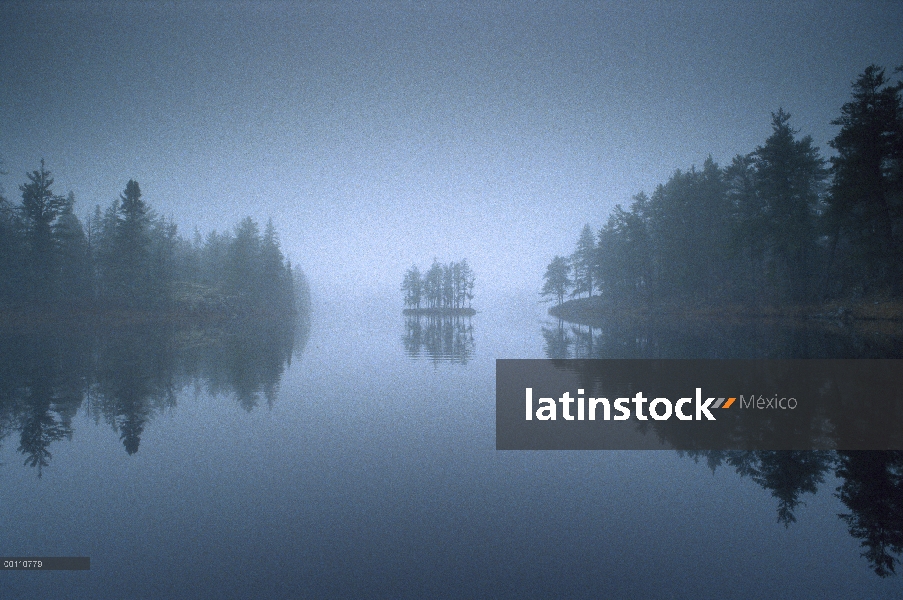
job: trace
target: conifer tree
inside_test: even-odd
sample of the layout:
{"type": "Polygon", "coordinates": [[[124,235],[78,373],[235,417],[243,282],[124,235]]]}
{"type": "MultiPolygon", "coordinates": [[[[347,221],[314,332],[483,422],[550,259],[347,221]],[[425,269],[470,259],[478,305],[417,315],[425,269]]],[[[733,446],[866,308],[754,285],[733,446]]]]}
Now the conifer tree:
{"type": "Polygon", "coordinates": [[[842,127],[830,144],[838,153],[831,160],[831,169],[834,177],[830,190],[826,220],[831,240],[829,260],[833,261],[839,242],[845,242],[850,248],[850,264],[844,274],[847,279],[859,279],[865,288],[875,285],[899,294],[903,289],[903,198],[903,80],[892,85],[885,76],[884,69],[871,64],[853,84],[853,99],[841,108],[841,117],[831,122],[842,127]]]}
{"type": "Polygon", "coordinates": [[[827,176],[825,162],[809,136],[798,139],[789,124],[790,115],[782,110],[772,114],[772,135],[753,153],[756,192],[764,225],[762,230],[777,272],[790,299],[797,301],[803,300],[808,292],[816,248],[817,231],[815,221],[821,198],[823,184],[827,176]]]}
{"type": "Polygon", "coordinates": [[[591,297],[594,287],[594,276],[597,270],[595,262],[597,254],[594,236],[589,224],[585,224],[578,240],[576,249],[571,259],[571,263],[574,273],[572,295],[576,296],[585,292],[591,297]]]}
{"type": "Polygon", "coordinates": [[[544,296],[554,296],[557,300],[559,306],[563,303],[564,297],[573,284],[570,278],[570,273],[571,267],[566,258],[556,255],[548,266],[544,278],[545,281],[541,293],[544,296]]]}
{"type": "Polygon", "coordinates": [[[56,220],[69,205],[65,197],[54,194],[51,188],[53,180],[42,158],[40,169],[28,174],[29,183],[21,185],[22,203],[19,210],[24,238],[25,271],[27,284],[27,295],[31,302],[47,303],[53,299],[56,280],[55,273],[56,260],[54,243],[53,226],[56,220]]]}
{"type": "Polygon", "coordinates": [[[129,180],[124,191],[107,212],[104,225],[104,236],[108,244],[105,254],[107,291],[113,295],[117,301],[132,305],[146,303],[151,295],[154,282],[152,276],[151,259],[150,218],[148,207],[141,198],[141,191],[137,181],[129,180]]]}

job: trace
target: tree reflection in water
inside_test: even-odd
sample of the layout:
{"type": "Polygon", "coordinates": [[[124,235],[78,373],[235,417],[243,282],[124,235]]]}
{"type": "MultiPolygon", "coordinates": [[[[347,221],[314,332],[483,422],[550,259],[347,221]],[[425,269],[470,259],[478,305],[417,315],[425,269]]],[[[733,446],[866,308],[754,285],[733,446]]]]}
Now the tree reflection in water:
{"type": "Polygon", "coordinates": [[[803,321],[778,321],[764,322],[754,319],[732,321],[680,320],[660,315],[647,318],[616,318],[593,324],[575,324],[560,319],[541,328],[541,332],[545,341],[544,352],[548,359],[590,358],[649,359],[654,358],[671,359],[846,358],[903,358],[903,337],[876,330],[858,329],[842,323],[803,321]]]}
{"type": "Polygon", "coordinates": [[[881,577],[893,575],[903,553],[903,451],[696,451],[683,453],[697,460],[704,460],[713,471],[723,465],[733,469],[742,477],[748,476],[777,499],[777,520],[787,527],[797,520],[793,512],[802,502],[799,498],[804,494],[815,494],[831,471],[841,481],[835,493],[849,511],[838,515],[847,525],[850,535],[860,540],[861,556],[867,559],[871,568],[881,577]]]}
{"type": "Polygon", "coordinates": [[[402,341],[407,355],[413,359],[424,355],[435,363],[446,362],[465,364],[470,360],[474,351],[473,327],[471,317],[442,315],[405,316],[405,333],[402,341]]]}
{"type": "MultiPolygon", "coordinates": [[[[899,336],[876,334],[828,324],[782,323],[668,323],[661,320],[636,320],[624,319],[598,326],[572,324],[562,321],[542,328],[547,359],[587,358],[642,358],[647,359],[704,358],[903,358],[903,339],[899,336]]],[[[859,540],[863,556],[877,575],[885,577],[895,574],[903,553],[903,451],[819,451],[693,450],[678,453],[707,464],[713,471],[721,466],[733,469],[740,477],[748,477],[776,498],[777,521],[787,527],[796,521],[795,513],[805,494],[815,494],[832,473],[840,482],[834,493],[848,511],[838,515],[847,525],[850,535],[859,540]]],[[[831,430],[840,439],[857,433],[852,424],[835,423],[831,430]]],[[[651,429],[665,440],[681,435],[682,429],[660,426],[651,429]]],[[[581,385],[591,389],[594,381],[590,373],[582,373],[581,385]]],[[[875,410],[887,410],[880,402],[875,410]]],[[[813,436],[820,428],[812,426],[813,436]]]]}
{"type": "Polygon", "coordinates": [[[839,515],[847,524],[851,535],[861,540],[862,554],[868,561],[877,574],[883,577],[895,573],[895,565],[900,563],[899,555],[903,552],[903,452],[897,451],[879,452],[839,452],[837,458],[837,476],[843,479],[843,484],[837,488],[837,495],[850,512],[839,515]]]}
{"type": "Polygon", "coordinates": [[[116,430],[128,455],[138,452],[142,434],[155,415],[176,405],[177,392],[191,385],[202,385],[214,396],[234,396],[248,412],[258,406],[262,396],[271,407],[277,396],[279,382],[295,348],[303,348],[309,328],[264,320],[236,320],[224,325],[201,327],[169,322],[154,322],[125,327],[66,323],[38,329],[0,332],[0,442],[17,431],[20,437],[17,451],[25,456],[24,463],[38,469],[38,477],[51,462],[51,443],[73,436],[72,419],[83,406],[98,422],[103,421],[116,430]]]}

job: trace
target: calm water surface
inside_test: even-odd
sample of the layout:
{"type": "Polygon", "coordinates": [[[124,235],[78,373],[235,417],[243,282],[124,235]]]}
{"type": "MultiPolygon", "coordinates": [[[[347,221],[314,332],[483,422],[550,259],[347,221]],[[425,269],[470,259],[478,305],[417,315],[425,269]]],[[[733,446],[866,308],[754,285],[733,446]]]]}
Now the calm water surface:
{"type": "Polygon", "coordinates": [[[32,343],[9,335],[5,338],[2,438],[0,442],[0,553],[10,556],[90,556],[90,572],[0,572],[0,596],[14,598],[482,597],[791,598],[900,598],[903,594],[901,576],[879,578],[840,513],[849,512],[834,491],[844,483],[828,470],[815,493],[803,493],[791,520],[779,520],[779,501],[768,488],[724,465],[716,469],[673,452],[499,452],[495,450],[495,359],[558,356],[682,357],[733,356],[900,356],[898,341],[891,337],[801,333],[753,326],[742,331],[679,329],[662,332],[629,323],[591,331],[550,320],[533,300],[489,306],[471,319],[445,323],[406,320],[392,302],[318,302],[307,342],[291,356],[279,331],[218,337],[207,332],[145,333],[137,339],[107,334],[92,343],[52,334],[32,343]]]}

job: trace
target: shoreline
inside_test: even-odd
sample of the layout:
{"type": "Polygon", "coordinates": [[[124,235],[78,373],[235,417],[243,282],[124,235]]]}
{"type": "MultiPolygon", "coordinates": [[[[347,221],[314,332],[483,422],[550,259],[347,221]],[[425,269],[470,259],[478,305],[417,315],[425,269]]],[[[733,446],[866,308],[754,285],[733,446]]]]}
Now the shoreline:
{"type": "Polygon", "coordinates": [[[406,308],[408,309],[403,309],[402,314],[406,316],[473,316],[478,312],[472,308],[420,308],[422,309],[406,308]]]}
{"type": "Polygon", "coordinates": [[[796,322],[807,321],[850,324],[864,322],[887,325],[897,324],[903,334],[903,301],[874,298],[835,300],[819,304],[747,304],[739,303],[713,304],[692,304],[677,302],[663,302],[643,304],[621,304],[605,301],[600,295],[587,298],[574,299],[549,308],[548,314],[572,323],[595,326],[612,319],[670,319],[683,321],[700,320],[728,322],[768,321],[783,322],[796,322]]]}

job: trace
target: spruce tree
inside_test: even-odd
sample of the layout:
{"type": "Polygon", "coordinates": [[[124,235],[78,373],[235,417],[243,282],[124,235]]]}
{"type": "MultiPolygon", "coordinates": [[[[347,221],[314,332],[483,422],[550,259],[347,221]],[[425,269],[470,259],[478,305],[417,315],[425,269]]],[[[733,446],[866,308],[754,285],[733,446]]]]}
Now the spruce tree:
{"type": "Polygon", "coordinates": [[[825,162],[809,135],[799,139],[789,124],[790,115],[782,110],[772,114],[772,135],[753,153],[755,168],[755,185],[764,224],[763,231],[775,268],[790,299],[796,301],[802,301],[810,290],[810,276],[813,269],[817,235],[816,214],[820,206],[823,183],[827,176],[825,162]]]}
{"type": "Polygon", "coordinates": [[[21,185],[22,203],[19,209],[25,244],[25,275],[28,301],[35,303],[48,303],[54,299],[54,289],[57,279],[53,227],[56,220],[68,205],[66,197],[54,194],[51,188],[53,180],[42,158],[40,169],[28,174],[29,183],[21,185]]]}
{"type": "Polygon", "coordinates": [[[853,99],[841,108],[841,117],[831,123],[842,127],[830,144],[838,153],[830,159],[833,176],[826,216],[831,242],[830,254],[833,261],[839,243],[849,245],[850,263],[845,274],[847,279],[858,278],[866,292],[872,285],[898,294],[903,291],[903,174],[903,82],[890,84],[882,68],[871,64],[853,84],[853,99]]]}

